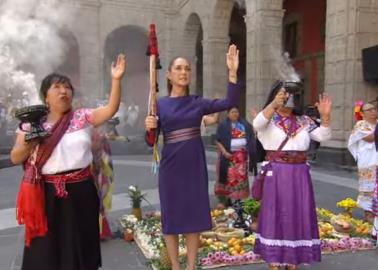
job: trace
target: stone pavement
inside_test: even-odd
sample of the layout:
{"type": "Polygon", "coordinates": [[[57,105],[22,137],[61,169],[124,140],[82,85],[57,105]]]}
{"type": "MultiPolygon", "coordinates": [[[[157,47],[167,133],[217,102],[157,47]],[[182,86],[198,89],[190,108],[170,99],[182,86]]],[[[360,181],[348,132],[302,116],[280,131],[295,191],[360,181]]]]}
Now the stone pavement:
{"type": "MultiPolygon", "coordinates": [[[[150,156],[142,155],[138,156],[114,156],[115,173],[119,176],[129,175],[126,180],[117,177],[117,189],[114,199],[113,212],[110,213],[111,226],[116,238],[102,242],[103,270],[136,270],[149,269],[146,260],[134,243],[128,243],[120,238],[118,220],[120,216],[130,212],[128,200],[125,193],[129,184],[139,183],[142,189],[148,192],[148,198],[151,204],[143,208],[144,212],[159,208],[158,195],[155,181],[149,172],[150,156]]],[[[357,193],[357,184],[355,172],[341,171],[334,171],[314,165],[312,171],[317,202],[318,207],[326,207],[336,212],[335,205],[337,201],[346,197],[355,197],[357,193]]],[[[13,219],[9,214],[14,214],[13,208],[3,208],[12,205],[6,203],[13,195],[0,204],[5,206],[0,208],[0,270],[19,270],[21,262],[23,245],[23,230],[9,223],[13,219]],[[3,214],[8,210],[8,216],[3,214]]],[[[312,266],[303,266],[299,269],[324,270],[352,270],[356,269],[377,270],[378,254],[376,250],[372,251],[323,256],[322,263],[312,266]]],[[[211,201],[214,206],[216,202],[212,189],[215,177],[215,169],[214,165],[215,156],[214,152],[207,152],[209,163],[209,188],[211,201]]],[[[265,264],[227,267],[221,269],[228,270],[232,269],[241,270],[249,269],[253,270],[268,269],[265,264]]],[[[6,174],[13,177],[19,177],[20,171],[18,167],[0,170],[0,182],[6,174]]],[[[2,198],[8,198],[6,193],[2,193],[2,198]]],[[[357,211],[357,216],[362,216],[361,212],[357,211]]],[[[13,189],[9,193],[15,193],[13,189]]]]}

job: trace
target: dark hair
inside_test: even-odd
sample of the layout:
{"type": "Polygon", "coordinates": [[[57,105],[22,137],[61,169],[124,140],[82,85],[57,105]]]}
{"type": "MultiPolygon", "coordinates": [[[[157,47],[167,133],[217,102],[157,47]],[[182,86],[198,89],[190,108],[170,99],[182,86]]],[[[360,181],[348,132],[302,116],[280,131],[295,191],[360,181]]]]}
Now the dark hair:
{"type": "Polygon", "coordinates": [[[272,102],[279,91],[284,85],[284,82],[280,80],[278,80],[273,83],[275,84],[273,84],[267,99],[264,105],[263,109],[265,108],[272,102]]]}
{"type": "Polygon", "coordinates": [[[67,84],[74,94],[74,89],[70,80],[67,76],[56,73],[52,73],[48,75],[47,75],[42,81],[40,89],[40,97],[43,103],[45,103],[45,101],[47,94],[48,89],[55,83],[66,84],[67,84]]]}
{"type": "Polygon", "coordinates": [[[233,106],[227,109],[227,113],[228,113],[233,109],[237,109],[240,114],[240,110],[238,106],[233,106]]]}
{"type": "MultiPolygon", "coordinates": [[[[263,109],[267,107],[274,99],[277,94],[281,88],[285,88],[285,82],[280,80],[276,80],[273,84],[267,99],[264,105],[263,109]]],[[[294,115],[303,115],[303,113],[302,109],[298,107],[294,107],[292,111],[294,115]]]]}
{"type": "MultiPolygon", "coordinates": [[[[189,62],[186,58],[179,56],[177,56],[173,58],[172,59],[169,63],[168,67],[168,71],[171,71],[172,66],[173,66],[175,61],[179,58],[185,59],[189,64],[189,62]]],[[[167,77],[167,83],[168,95],[171,95],[172,89],[172,85],[169,79],[167,77]]],[[[190,90],[188,85],[185,90],[185,94],[188,95],[190,90]]]]}

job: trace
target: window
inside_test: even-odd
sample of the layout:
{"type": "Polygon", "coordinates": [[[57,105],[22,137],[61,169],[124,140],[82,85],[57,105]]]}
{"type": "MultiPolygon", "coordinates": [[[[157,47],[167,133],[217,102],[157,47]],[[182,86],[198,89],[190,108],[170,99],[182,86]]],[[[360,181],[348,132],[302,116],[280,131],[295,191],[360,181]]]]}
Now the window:
{"type": "Polygon", "coordinates": [[[289,54],[291,59],[297,56],[297,34],[298,24],[297,22],[293,22],[286,25],[285,24],[284,35],[284,48],[289,54]]]}

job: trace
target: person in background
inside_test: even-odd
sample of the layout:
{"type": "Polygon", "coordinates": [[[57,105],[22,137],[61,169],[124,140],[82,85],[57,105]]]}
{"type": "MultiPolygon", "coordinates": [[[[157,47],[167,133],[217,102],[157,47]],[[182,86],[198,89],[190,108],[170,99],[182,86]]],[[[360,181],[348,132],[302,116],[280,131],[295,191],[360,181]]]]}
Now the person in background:
{"type": "Polygon", "coordinates": [[[216,139],[216,144],[218,148],[219,158],[219,170],[218,179],[215,185],[214,192],[218,197],[221,203],[225,204],[225,206],[230,206],[232,201],[237,201],[243,199],[248,198],[250,193],[249,184],[248,171],[257,173],[257,164],[255,159],[256,149],[256,145],[255,134],[251,125],[245,120],[240,118],[240,113],[238,107],[233,107],[227,111],[227,119],[220,123],[217,130],[216,139]]]}
{"type": "Polygon", "coordinates": [[[111,238],[112,234],[107,215],[111,209],[112,205],[112,196],[114,189],[114,172],[112,158],[111,149],[106,132],[106,124],[102,125],[102,126],[95,129],[92,134],[92,150],[93,160],[91,168],[94,179],[97,189],[100,200],[100,214],[99,218],[100,230],[100,239],[105,240],[111,238]]]}
{"type": "Polygon", "coordinates": [[[366,220],[373,223],[374,216],[372,206],[376,184],[377,174],[376,175],[377,165],[377,154],[375,146],[375,140],[374,133],[377,123],[377,109],[373,104],[369,103],[356,102],[355,111],[355,117],[357,121],[352,131],[348,141],[348,149],[356,161],[357,163],[359,179],[359,193],[357,199],[358,206],[364,210],[366,220]]]}

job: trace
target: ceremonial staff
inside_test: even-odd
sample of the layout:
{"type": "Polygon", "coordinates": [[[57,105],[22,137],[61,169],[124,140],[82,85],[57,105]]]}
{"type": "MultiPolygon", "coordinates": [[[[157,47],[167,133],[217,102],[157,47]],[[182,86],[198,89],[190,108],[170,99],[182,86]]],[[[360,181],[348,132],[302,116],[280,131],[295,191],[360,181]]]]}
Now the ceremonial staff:
{"type": "MultiPolygon", "coordinates": [[[[148,116],[157,116],[157,95],[158,89],[157,74],[157,70],[161,68],[159,57],[157,37],[156,34],[156,29],[155,24],[150,24],[149,31],[149,41],[147,50],[147,54],[150,59],[150,88],[148,106],[148,116]]],[[[158,137],[156,133],[156,138],[153,148],[153,165],[152,169],[153,173],[157,173],[159,163],[160,159],[157,145],[158,137]]],[[[151,131],[156,132],[156,130],[151,131]]]]}

